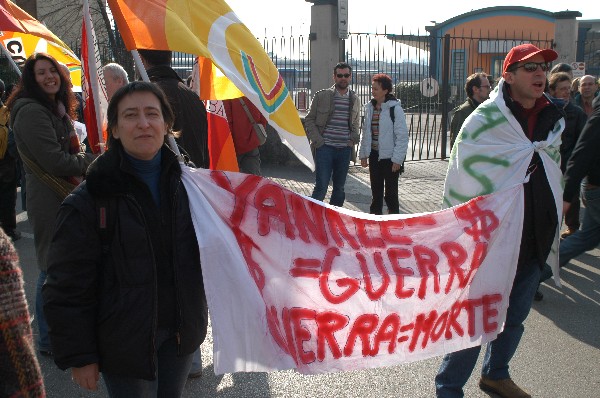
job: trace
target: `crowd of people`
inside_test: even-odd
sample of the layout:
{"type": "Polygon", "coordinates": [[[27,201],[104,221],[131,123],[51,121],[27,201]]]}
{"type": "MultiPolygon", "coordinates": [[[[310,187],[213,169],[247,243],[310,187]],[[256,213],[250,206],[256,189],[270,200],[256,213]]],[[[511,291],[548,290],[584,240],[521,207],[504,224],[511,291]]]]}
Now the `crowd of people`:
{"type": "MultiPolygon", "coordinates": [[[[79,104],[65,69],[50,55],[37,53],[26,59],[19,82],[0,109],[0,128],[6,127],[8,140],[0,158],[0,252],[10,268],[10,284],[0,279],[0,290],[7,286],[23,298],[21,277],[12,243],[20,237],[15,217],[19,164],[23,164],[28,219],[32,226],[38,270],[34,311],[38,329],[37,353],[53,358],[59,369],[71,369],[72,379],[84,389],[97,390],[101,372],[110,397],[153,396],[181,396],[187,378],[202,376],[202,361],[199,348],[207,332],[208,316],[198,247],[177,151],[167,145],[167,137],[173,137],[188,166],[208,168],[210,163],[206,106],[171,67],[170,51],[140,50],[140,55],[151,82],[129,81],[127,73],[119,64],[106,64],[103,69],[107,99],[108,144],[101,156],[90,152],[79,140],[74,127],[79,104]]],[[[464,154],[484,145],[508,152],[525,142],[531,147],[530,162],[524,175],[508,167],[494,189],[500,189],[520,177],[524,183],[524,208],[522,237],[504,330],[486,348],[479,387],[502,397],[531,397],[512,380],[508,365],[518,347],[533,300],[544,299],[539,285],[553,275],[549,265],[554,255],[562,268],[574,257],[600,244],[600,220],[595,200],[600,190],[598,159],[600,105],[597,80],[588,74],[579,79],[577,88],[568,64],[549,65],[559,57],[555,51],[524,44],[512,48],[505,59],[498,84],[481,71],[466,78],[466,102],[454,110],[450,126],[452,153],[445,187],[466,184],[461,168],[464,154]],[[509,122],[499,127],[484,124],[497,111],[509,122]],[[562,213],[566,224],[558,252],[552,249],[558,242],[562,213]],[[579,186],[586,207],[580,229],[579,186]],[[550,153],[560,138],[560,162],[550,153]],[[488,128],[488,135],[469,135],[477,128],[488,128]],[[499,129],[504,134],[502,142],[492,142],[499,129]],[[560,184],[564,174],[564,194],[560,184]]],[[[374,74],[371,84],[372,99],[363,106],[351,86],[352,66],[342,61],[333,67],[333,86],[316,92],[305,120],[305,130],[315,158],[315,183],[312,199],[323,201],[332,182],[330,205],[343,207],[349,164],[358,157],[361,166],[369,169],[372,200],[369,212],[376,215],[389,214],[400,214],[398,186],[408,148],[409,133],[402,105],[395,95],[391,76],[374,74]]],[[[246,97],[224,102],[241,172],[260,175],[260,147],[265,141],[267,120],[246,97]]],[[[445,355],[435,380],[437,397],[459,397],[476,364],[481,346],[445,355]]],[[[27,318],[13,327],[28,376],[12,377],[14,391],[25,388],[35,392],[32,396],[45,395],[27,318]]]]}

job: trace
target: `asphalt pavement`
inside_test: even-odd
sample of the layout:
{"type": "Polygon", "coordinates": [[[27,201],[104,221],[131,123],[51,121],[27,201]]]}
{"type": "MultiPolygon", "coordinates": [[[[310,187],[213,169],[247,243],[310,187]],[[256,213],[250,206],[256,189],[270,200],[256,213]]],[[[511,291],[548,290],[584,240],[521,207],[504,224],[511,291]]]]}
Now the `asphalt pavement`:
{"type": "MultiPolygon", "coordinates": [[[[525,325],[525,332],[518,351],[511,362],[511,374],[515,382],[531,393],[533,397],[552,398],[600,398],[600,250],[596,249],[576,258],[561,273],[564,287],[560,290],[552,285],[543,285],[544,300],[535,303],[525,325]]],[[[189,380],[183,397],[374,397],[435,397],[434,378],[440,362],[439,357],[405,365],[385,368],[307,376],[291,371],[264,373],[240,373],[215,376],[212,363],[212,335],[211,330],[202,346],[204,373],[202,378],[189,380]]],[[[416,213],[439,210],[447,161],[428,161],[406,162],[406,172],[401,176],[399,192],[401,213],[416,213]]],[[[98,392],[86,392],[71,382],[70,373],[59,370],[50,358],[39,356],[48,398],[93,397],[108,397],[102,382],[98,392]]],[[[18,229],[23,232],[23,238],[15,243],[24,273],[28,302],[33,313],[37,270],[32,234],[26,212],[18,211],[18,229]]],[[[264,165],[263,175],[296,192],[310,196],[314,184],[314,174],[302,165],[264,165]]],[[[368,170],[352,165],[346,184],[346,208],[368,212],[370,198],[368,170]]],[[[482,357],[465,389],[465,397],[490,397],[478,389],[477,383],[482,357]]],[[[36,334],[37,328],[35,319],[32,325],[36,334]]]]}

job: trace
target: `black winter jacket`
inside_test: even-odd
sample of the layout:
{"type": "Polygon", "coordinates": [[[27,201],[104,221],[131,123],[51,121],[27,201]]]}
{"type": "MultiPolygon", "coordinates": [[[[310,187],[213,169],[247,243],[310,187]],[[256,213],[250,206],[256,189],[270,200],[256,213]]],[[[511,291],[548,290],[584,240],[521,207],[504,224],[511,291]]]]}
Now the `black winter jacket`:
{"type": "Polygon", "coordinates": [[[156,377],[157,371],[154,359],[156,332],[159,322],[169,325],[178,340],[179,354],[189,354],[195,351],[205,338],[208,318],[198,247],[189,207],[188,197],[181,180],[181,169],[173,152],[167,146],[162,147],[161,198],[160,211],[154,203],[149,188],[138,178],[123,153],[121,146],[117,145],[99,157],[89,168],[87,180],[65,199],[58,213],[55,232],[49,254],[48,278],[43,290],[44,308],[49,326],[55,362],[62,369],[98,363],[101,372],[151,380],[156,377]],[[107,202],[108,238],[101,238],[96,199],[101,197],[107,202]]]}
{"type": "Polygon", "coordinates": [[[561,137],[562,142],[560,147],[561,159],[561,169],[563,173],[566,171],[567,163],[569,159],[587,120],[587,116],[583,110],[569,101],[564,108],[566,125],[561,137]]]}
{"type": "Polygon", "coordinates": [[[592,103],[593,107],[592,113],[589,117],[587,122],[568,162],[565,177],[565,185],[563,199],[567,202],[571,202],[580,188],[580,184],[584,177],[587,177],[587,183],[596,186],[600,186],[600,96],[597,96],[592,103]]]}
{"type": "MultiPolygon", "coordinates": [[[[519,252],[518,269],[529,264],[535,259],[538,266],[543,267],[552,247],[559,222],[554,197],[541,159],[537,151],[533,156],[529,167],[530,179],[524,186],[524,216],[523,229],[519,252]]],[[[536,124],[533,130],[533,141],[545,141],[558,120],[564,117],[564,111],[549,97],[544,94],[545,99],[551,103],[539,111],[536,124]]],[[[527,119],[523,116],[520,106],[515,103],[507,92],[509,85],[505,84],[504,98],[506,98],[506,104],[522,127],[526,134],[528,131],[527,119]]]]}

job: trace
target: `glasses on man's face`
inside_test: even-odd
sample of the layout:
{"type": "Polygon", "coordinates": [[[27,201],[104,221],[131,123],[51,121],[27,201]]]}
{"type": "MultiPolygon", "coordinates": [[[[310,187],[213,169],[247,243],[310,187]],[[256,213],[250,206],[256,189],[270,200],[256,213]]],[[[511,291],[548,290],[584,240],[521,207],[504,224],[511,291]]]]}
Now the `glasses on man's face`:
{"type": "Polygon", "coordinates": [[[337,78],[349,78],[350,76],[350,74],[337,74],[337,76],[336,74],[337,78]]]}
{"type": "Polygon", "coordinates": [[[489,85],[480,85],[479,87],[480,89],[484,88],[492,90],[491,89],[493,88],[489,85]]]}
{"type": "Polygon", "coordinates": [[[549,67],[548,63],[544,62],[528,62],[514,68],[514,70],[515,70],[519,68],[523,68],[526,71],[531,73],[537,71],[539,65],[540,69],[545,72],[549,69],[549,67]]]}

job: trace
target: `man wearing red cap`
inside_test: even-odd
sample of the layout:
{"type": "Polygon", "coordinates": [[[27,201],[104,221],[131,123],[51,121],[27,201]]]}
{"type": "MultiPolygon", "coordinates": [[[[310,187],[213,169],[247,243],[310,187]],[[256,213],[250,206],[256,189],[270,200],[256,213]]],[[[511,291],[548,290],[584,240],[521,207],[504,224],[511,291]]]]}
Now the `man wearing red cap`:
{"type": "MultiPolygon", "coordinates": [[[[551,98],[544,93],[548,63],[559,57],[555,51],[548,49],[542,50],[531,44],[522,44],[511,49],[504,61],[502,78],[488,101],[478,107],[464,124],[452,153],[445,185],[444,205],[449,207],[483,194],[487,194],[523,183],[523,222],[522,231],[520,249],[507,253],[506,272],[515,273],[503,330],[487,345],[479,385],[482,390],[507,398],[525,398],[530,396],[512,381],[509,372],[509,363],[517,348],[524,329],[523,324],[530,310],[542,268],[547,261],[554,270],[558,269],[558,229],[562,214],[562,196],[559,148],[561,133],[565,125],[562,109],[553,103],[551,98]]],[[[480,352],[480,345],[445,355],[435,380],[437,397],[464,397],[463,388],[472,373],[480,352]]]]}

